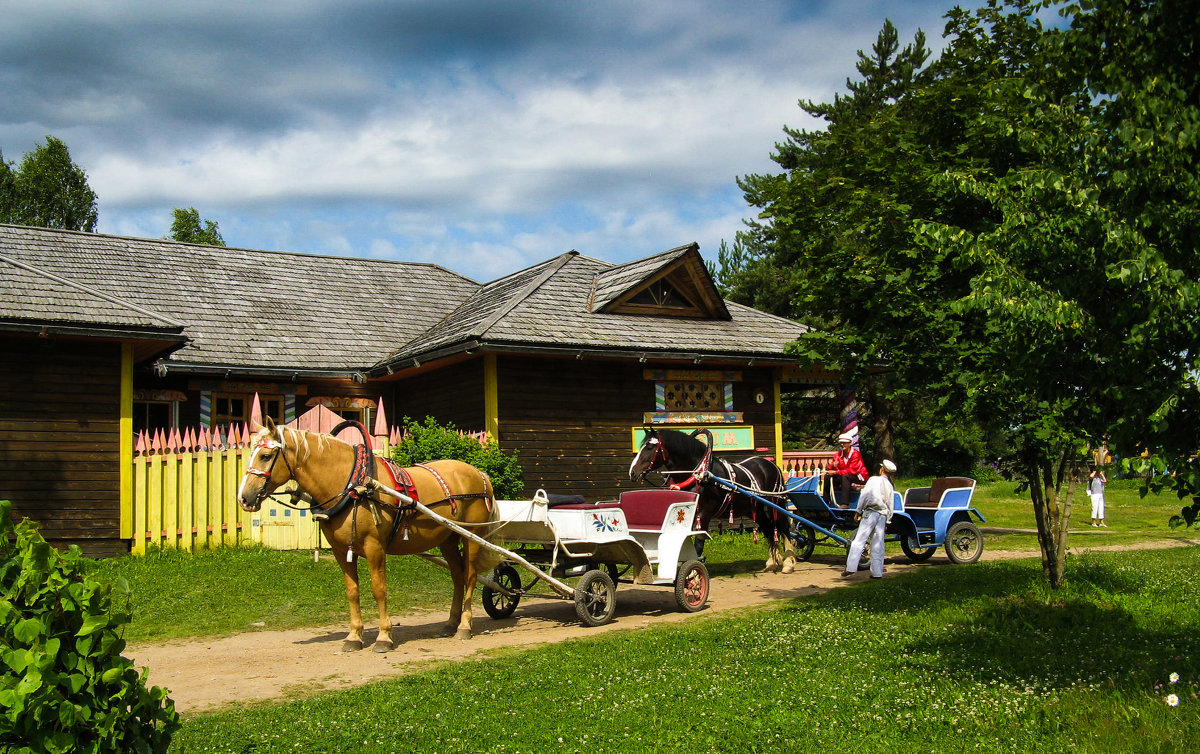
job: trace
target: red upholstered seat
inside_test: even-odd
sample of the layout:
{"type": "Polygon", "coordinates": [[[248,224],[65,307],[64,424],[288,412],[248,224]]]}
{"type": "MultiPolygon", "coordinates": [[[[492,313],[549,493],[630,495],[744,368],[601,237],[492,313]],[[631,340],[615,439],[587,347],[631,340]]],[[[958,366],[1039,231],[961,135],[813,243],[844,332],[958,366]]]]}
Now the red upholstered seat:
{"type": "Polygon", "coordinates": [[[650,489],[646,490],[637,490],[621,493],[620,506],[624,512],[629,529],[644,529],[661,530],[665,516],[671,505],[684,502],[693,502],[698,498],[695,493],[678,490],[660,489],[650,489]]]}

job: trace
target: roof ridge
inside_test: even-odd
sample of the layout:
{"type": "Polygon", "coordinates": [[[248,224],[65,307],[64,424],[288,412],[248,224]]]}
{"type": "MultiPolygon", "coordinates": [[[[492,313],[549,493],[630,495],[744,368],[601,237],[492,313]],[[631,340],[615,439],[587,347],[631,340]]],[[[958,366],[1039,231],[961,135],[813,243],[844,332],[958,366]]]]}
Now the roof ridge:
{"type": "Polygon", "coordinates": [[[131,310],[181,329],[186,328],[185,324],[159,313],[142,307],[88,286],[17,260],[0,253],[0,260],[13,266],[43,277],[60,284],[68,286],[121,307],[131,310]]]}
{"type": "Polygon", "coordinates": [[[21,231],[40,231],[58,234],[64,233],[91,239],[98,238],[142,244],[164,244],[183,247],[196,247],[200,250],[220,254],[226,252],[248,252],[304,258],[313,258],[325,260],[345,260],[366,263],[380,263],[388,265],[417,266],[438,269],[477,285],[482,285],[474,279],[436,263],[340,254],[328,254],[320,252],[306,252],[276,249],[264,249],[234,246],[218,246],[178,241],[170,238],[147,238],[107,233],[79,231],[0,223],[0,231],[9,229],[21,231]]]}
{"type": "Polygon", "coordinates": [[[520,295],[511,295],[506,306],[500,307],[479,326],[474,334],[477,338],[484,335],[488,330],[540,287],[574,257],[579,256],[578,252],[569,251],[547,262],[544,269],[529,283],[520,289],[520,295]]]}

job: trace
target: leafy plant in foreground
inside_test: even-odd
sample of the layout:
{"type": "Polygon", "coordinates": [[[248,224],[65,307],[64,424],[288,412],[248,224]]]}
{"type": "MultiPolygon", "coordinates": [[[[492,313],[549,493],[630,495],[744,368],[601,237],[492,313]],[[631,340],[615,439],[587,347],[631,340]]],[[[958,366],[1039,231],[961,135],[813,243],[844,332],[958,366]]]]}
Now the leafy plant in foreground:
{"type": "Polygon", "coordinates": [[[131,619],[128,610],[113,606],[113,597],[129,597],[123,579],[113,586],[100,584],[84,574],[85,560],[76,546],[61,554],[47,543],[29,519],[13,525],[10,501],[0,501],[0,661],[0,749],[20,754],[82,752],[164,752],[181,723],[166,690],[145,685],[145,679],[121,653],[126,644],[117,630],[131,619]]]}

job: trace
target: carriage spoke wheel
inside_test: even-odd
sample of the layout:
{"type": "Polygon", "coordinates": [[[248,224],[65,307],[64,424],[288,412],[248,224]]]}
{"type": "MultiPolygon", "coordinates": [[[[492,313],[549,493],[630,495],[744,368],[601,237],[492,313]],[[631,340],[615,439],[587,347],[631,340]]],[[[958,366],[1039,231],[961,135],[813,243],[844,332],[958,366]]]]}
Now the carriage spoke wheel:
{"type": "Polygon", "coordinates": [[[609,622],[615,613],[615,586],[610,576],[602,570],[589,570],[581,576],[575,588],[575,600],[576,612],[581,622],[588,626],[599,626],[609,622]]]}
{"type": "Polygon", "coordinates": [[[695,612],[701,609],[706,603],[708,598],[710,581],[706,566],[698,560],[690,560],[685,563],[678,572],[675,581],[675,600],[678,607],[685,612],[695,612]]]}
{"type": "Polygon", "coordinates": [[[502,619],[511,616],[520,602],[521,581],[518,571],[512,566],[506,563],[498,566],[492,572],[492,580],[499,586],[512,593],[508,594],[497,591],[486,585],[482,588],[483,605],[486,613],[494,619],[502,619]]]}
{"type": "Polygon", "coordinates": [[[817,538],[816,532],[811,526],[803,525],[796,523],[793,528],[792,536],[795,546],[797,560],[808,561],[813,554],[817,538]]]}
{"type": "Polygon", "coordinates": [[[908,558],[914,562],[924,562],[931,558],[937,549],[936,545],[926,547],[919,544],[918,535],[903,535],[900,540],[901,549],[908,558]]]}
{"type": "Polygon", "coordinates": [[[966,521],[959,521],[951,526],[947,533],[945,544],[946,553],[951,561],[957,564],[967,564],[975,562],[980,558],[983,550],[983,540],[981,532],[973,523],[966,521]]]}

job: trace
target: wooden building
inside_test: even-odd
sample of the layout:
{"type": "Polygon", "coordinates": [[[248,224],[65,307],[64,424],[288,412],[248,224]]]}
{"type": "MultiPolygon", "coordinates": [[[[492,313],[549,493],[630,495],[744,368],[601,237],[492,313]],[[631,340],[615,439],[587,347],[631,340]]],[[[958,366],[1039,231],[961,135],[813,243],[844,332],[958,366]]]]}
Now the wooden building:
{"type": "Polygon", "coordinates": [[[191,245],[165,241],[0,225],[0,356],[0,497],[12,499],[17,513],[42,521],[48,540],[79,543],[92,553],[119,549],[122,452],[136,428],[217,425],[249,419],[251,399],[258,393],[264,411],[284,422],[316,404],[369,424],[381,399],[390,418],[431,416],[466,430],[487,430],[505,450],[518,451],[529,491],[579,492],[591,498],[610,497],[631,486],[626,474],[639,428],[649,423],[714,429],[720,451],[739,456],[780,452],[779,388],[794,361],[784,351],[804,328],[796,323],[722,300],[695,245],[683,246],[624,265],[613,265],[572,251],[485,285],[435,265],[191,245]],[[65,448],[85,443],[94,453],[89,472],[57,462],[65,448]],[[59,493],[73,487],[92,505],[86,515],[59,493]]]}

